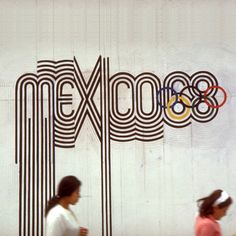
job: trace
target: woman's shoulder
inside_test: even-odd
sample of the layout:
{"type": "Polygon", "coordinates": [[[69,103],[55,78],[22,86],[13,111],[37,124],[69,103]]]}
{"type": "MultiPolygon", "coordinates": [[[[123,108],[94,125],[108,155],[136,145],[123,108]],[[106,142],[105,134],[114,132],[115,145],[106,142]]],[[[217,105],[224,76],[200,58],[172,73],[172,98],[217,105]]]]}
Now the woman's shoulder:
{"type": "Polygon", "coordinates": [[[65,209],[59,204],[58,204],[52,208],[48,213],[47,218],[58,218],[64,215],[65,215],[65,209]]]}
{"type": "Polygon", "coordinates": [[[197,225],[213,225],[218,224],[216,220],[215,220],[211,217],[204,217],[198,216],[196,220],[197,225]]]}
{"type": "Polygon", "coordinates": [[[221,232],[220,227],[217,221],[211,217],[201,217],[199,216],[196,221],[195,230],[196,234],[194,235],[203,235],[203,231],[204,233],[204,235],[221,235],[221,232]]]}

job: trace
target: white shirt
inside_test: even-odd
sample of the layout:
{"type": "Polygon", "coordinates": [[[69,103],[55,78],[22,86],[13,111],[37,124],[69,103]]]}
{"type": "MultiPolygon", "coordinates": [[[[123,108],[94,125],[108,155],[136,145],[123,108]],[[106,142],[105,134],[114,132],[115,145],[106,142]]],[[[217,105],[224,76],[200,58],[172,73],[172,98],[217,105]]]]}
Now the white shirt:
{"type": "Polygon", "coordinates": [[[49,211],[46,218],[46,236],[79,236],[80,227],[78,221],[75,216],[73,212],[69,209],[67,209],[63,208],[60,204],[58,204],[49,211]]]}

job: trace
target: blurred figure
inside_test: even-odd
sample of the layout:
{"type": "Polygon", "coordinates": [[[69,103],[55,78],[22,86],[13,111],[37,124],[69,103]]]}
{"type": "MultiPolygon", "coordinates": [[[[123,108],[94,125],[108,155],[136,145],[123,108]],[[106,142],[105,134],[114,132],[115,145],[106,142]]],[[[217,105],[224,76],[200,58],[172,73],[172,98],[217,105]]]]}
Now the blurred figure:
{"type": "Polygon", "coordinates": [[[219,224],[217,221],[221,219],[224,215],[225,216],[229,207],[232,203],[232,199],[225,191],[221,190],[216,190],[208,196],[200,199],[196,202],[198,202],[199,210],[199,215],[196,220],[195,227],[195,236],[222,236],[221,229],[219,224]]]}
{"type": "Polygon", "coordinates": [[[73,205],[77,203],[80,197],[80,193],[81,181],[74,176],[65,176],[60,182],[58,186],[58,191],[57,195],[50,200],[47,205],[46,210],[46,236],[84,236],[88,235],[88,229],[79,226],[78,220],[75,215],[69,207],[70,204],[73,205]]]}

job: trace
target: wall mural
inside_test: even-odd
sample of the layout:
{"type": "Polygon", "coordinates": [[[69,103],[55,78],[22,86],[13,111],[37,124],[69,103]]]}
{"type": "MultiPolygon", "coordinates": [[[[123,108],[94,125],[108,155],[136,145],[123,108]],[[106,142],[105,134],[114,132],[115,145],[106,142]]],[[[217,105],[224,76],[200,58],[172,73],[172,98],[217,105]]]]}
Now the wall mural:
{"type": "Polygon", "coordinates": [[[126,72],[120,72],[110,75],[110,69],[109,58],[103,58],[100,55],[87,82],[76,59],[56,61],[46,60],[38,61],[36,74],[28,73],[21,76],[17,81],[15,89],[16,135],[16,146],[15,161],[19,166],[19,235],[44,235],[44,208],[48,199],[55,194],[55,171],[56,159],[55,148],[73,148],[86,117],[89,118],[101,144],[101,188],[102,236],[112,236],[111,173],[111,140],[119,142],[125,142],[133,140],[148,142],[164,138],[164,124],[176,128],[182,128],[188,126],[194,121],[202,123],[209,122],[217,116],[220,107],[224,105],[227,99],[226,91],[219,85],[216,77],[208,71],[199,71],[191,75],[181,71],[176,71],[169,74],[163,79],[152,73],[145,72],[135,76],[126,72]],[[130,94],[125,111],[120,107],[119,100],[121,90],[130,94]],[[97,92],[99,96],[99,105],[93,100],[97,92]],[[150,101],[144,98],[145,91],[149,91],[150,101]],[[75,106],[75,93],[79,100],[78,107],[75,106]],[[64,91],[66,87],[73,90],[73,94],[64,91]]]}

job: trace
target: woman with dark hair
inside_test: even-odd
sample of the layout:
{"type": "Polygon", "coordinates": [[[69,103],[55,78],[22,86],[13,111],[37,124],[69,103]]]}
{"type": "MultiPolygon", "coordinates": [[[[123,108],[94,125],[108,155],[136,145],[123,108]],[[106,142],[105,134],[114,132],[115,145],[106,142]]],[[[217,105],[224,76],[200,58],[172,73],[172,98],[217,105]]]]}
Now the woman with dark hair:
{"type": "Polygon", "coordinates": [[[216,190],[209,195],[209,196],[202,198],[197,201],[198,202],[199,210],[199,215],[196,220],[195,227],[195,236],[222,236],[221,229],[219,224],[217,221],[221,219],[224,215],[225,216],[227,211],[229,207],[232,203],[232,199],[225,191],[221,190],[216,190]]]}
{"type": "Polygon", "coordinates": [[[80,227],[77,219],[75,215],[68,206],[76,204],[80,197],[80,192],[81,182],[74,176],[65,176],[60,182],[58,186],[58,190],[57,195],[52,198],[48,203],[46,209],[46,236],[85,236],[88,234],[88,230],[86,228],[80,227]]]}

